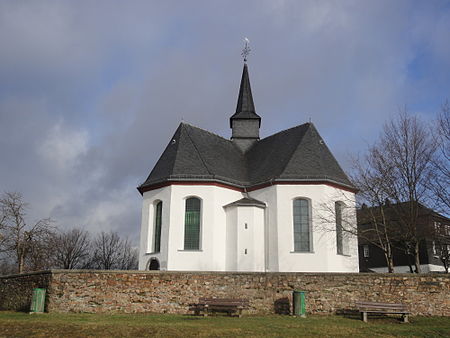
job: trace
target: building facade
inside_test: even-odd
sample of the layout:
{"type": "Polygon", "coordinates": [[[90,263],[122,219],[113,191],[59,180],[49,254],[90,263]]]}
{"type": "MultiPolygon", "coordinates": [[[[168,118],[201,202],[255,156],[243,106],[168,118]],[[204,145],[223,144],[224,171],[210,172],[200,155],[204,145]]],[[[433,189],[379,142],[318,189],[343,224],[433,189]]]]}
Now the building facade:
{"type": "MultiPolygon", "coordinates": [[[[450,262],[450,219],[418,203],[414,203],[417,210],[416,236],[418,241],[420,268],[422,273],[435,272],[447,272],[450,262]]],[[[391,244],[392,256],[394,272],[403,273],[415,273],[414,256],[413,251],[406,244],[404,235],[407,231],[404,224],[401,219],[407,217],[404,206],[408,203],[383,205],[386,225],[391,244]]],[[[377,243],[377,239],[369,240],[368,236],[360,236],[358,248],[359,252],[359,264],[361,272],[379,272],[383,273],[388,272],[387,262],[384,252],[377,243]]],[[[357,211],[358,225],[358,229],[360,233],[369,230],[374,227],[374,222],[378,222],[380,228],[384,226],[381,224],[380,207],[365,207],[357,211]]]]}
{"type": "Polygon", "coordinates": [[[259,133],[261,118],[256,114],[250,84],[247,65],[244,64],[236,112],[230,119],[232,136],[230,140],[185,123],[181,123],[147,179],[138,189],[143,197],[139,269],[152,269],[189,271],[358,272],[358,255],[357,238],[342,231],[342,221],[356,223],[355,200],[355,189],[327,147],[312,123],[306,123],[261,139],[259,133]]]}

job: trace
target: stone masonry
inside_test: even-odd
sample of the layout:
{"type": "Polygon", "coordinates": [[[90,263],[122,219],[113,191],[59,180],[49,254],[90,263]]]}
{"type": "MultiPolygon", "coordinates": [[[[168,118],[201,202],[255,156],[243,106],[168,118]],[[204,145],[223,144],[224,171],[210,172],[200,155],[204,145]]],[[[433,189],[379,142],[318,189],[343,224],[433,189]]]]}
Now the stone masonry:
{"type": "Polygon", "coordinates": [[[354,301],[373,301],[397,303],[405,303],[413,315],[450,316],[450,275],[440,274],[426,274],[422,275],[400,274],[328,273],[246,273],[135,271],[54,270],[44,272],[0,277],[0,310],[22,310],[28,307],[33,287],[48,288],[47,303],[47,311],[51,312],[130,313],[152,312],[157,313],[189,313],[189,304],[197,302],[199,297],[238,298],[249,298],[251,309],[247,312],[260,314],[279,313],[288,313],[292,311],[292,290],[306,291],[307,312],[318,314],[326,314],[355,309],[354,301]]]}
{"type": "MultiPolygon", "coordinates": [[[[44,272],[38,272],[6,276],[0,276],[0,310],[29,311],[32,297],[32,290],[35,288],[44,288],[48,290],[52,278],[52,274],[49,270],[44,272]]],[[[48,302],[47,298],[46,305],[48,302]]]]}

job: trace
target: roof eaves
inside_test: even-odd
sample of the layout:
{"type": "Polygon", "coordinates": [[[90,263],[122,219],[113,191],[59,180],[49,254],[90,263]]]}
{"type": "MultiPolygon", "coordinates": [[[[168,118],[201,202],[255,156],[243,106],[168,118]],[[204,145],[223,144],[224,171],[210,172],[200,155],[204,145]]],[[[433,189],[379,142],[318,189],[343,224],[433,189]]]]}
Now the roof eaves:
{"type": "Polygon", "coordinates": [[[239,200],[228,204],[222,207],[224,207],[225,208],[233,206],[252,206],[261,208],[265,209],[266,207],[266,203],[263,202],[252,198],[245,197],[239,200]]]}

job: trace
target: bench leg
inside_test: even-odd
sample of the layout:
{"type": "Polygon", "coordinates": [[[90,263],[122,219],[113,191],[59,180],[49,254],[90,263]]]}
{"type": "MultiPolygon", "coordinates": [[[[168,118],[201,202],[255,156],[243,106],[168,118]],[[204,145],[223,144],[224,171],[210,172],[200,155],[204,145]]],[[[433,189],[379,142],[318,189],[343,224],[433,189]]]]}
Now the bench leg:
{"type": "Polygon", "coordinates": [[[408,314],[403,314],[402,317],[404,323],[408,323],[409,321],[408,314]]]}
{"type": "Polygon", "coordinates": [[[364,322],[368,323],[366,322],[368,322],[367,316],[367,312],[361,312],[361,317],[363,321],[364,322]]]}

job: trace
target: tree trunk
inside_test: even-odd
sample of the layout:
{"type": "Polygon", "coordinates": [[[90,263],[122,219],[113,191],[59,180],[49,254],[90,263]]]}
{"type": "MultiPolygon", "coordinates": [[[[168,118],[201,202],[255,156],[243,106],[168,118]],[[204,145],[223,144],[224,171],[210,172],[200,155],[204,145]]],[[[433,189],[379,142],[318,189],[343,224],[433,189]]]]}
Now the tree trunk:
{"type": "Polygon", "coordinates": [[[20,254],[18,258],[18,273],[22,273],[24,268],[24,255],[20,254]]]}
{"type": "Polygon", "coordinates": [[[407,256],[409,271],[410,269],[410,273],[414,273],[414,271],[412,267],[411,258],[411,254],[407,252],[406,256],[407,256]]]}
{"type": "Polygon", "coordinates": [[[393,273],[394,271],[394,266],[392,254],[392,250],[390,246],[391,245],[387,245],[386,250],[384,250],[385,259],[387,264],[388,269],[388,273],[393,273]]]}
{"type": "Polygon", "coordinates": [[[390,258],[389,256],[387,263],[388,261],[388,271],[389,273],[393,273],[394,271],[394,264],[392,255],[390,255],[390,258]]]}
{"type": "Polygon", "coordinates": [[[420,261],[419,254],[419,242],[416,242],[415,244],[414,253],[415,263],[414,261],[416,273],[421,273],[420,261]]]}
{"type": "Polygon", "coordinates": [[[442,262],[446,273],[450,272],[449,271],[449,261],[445,259],[441,259],[442,262]]]}

